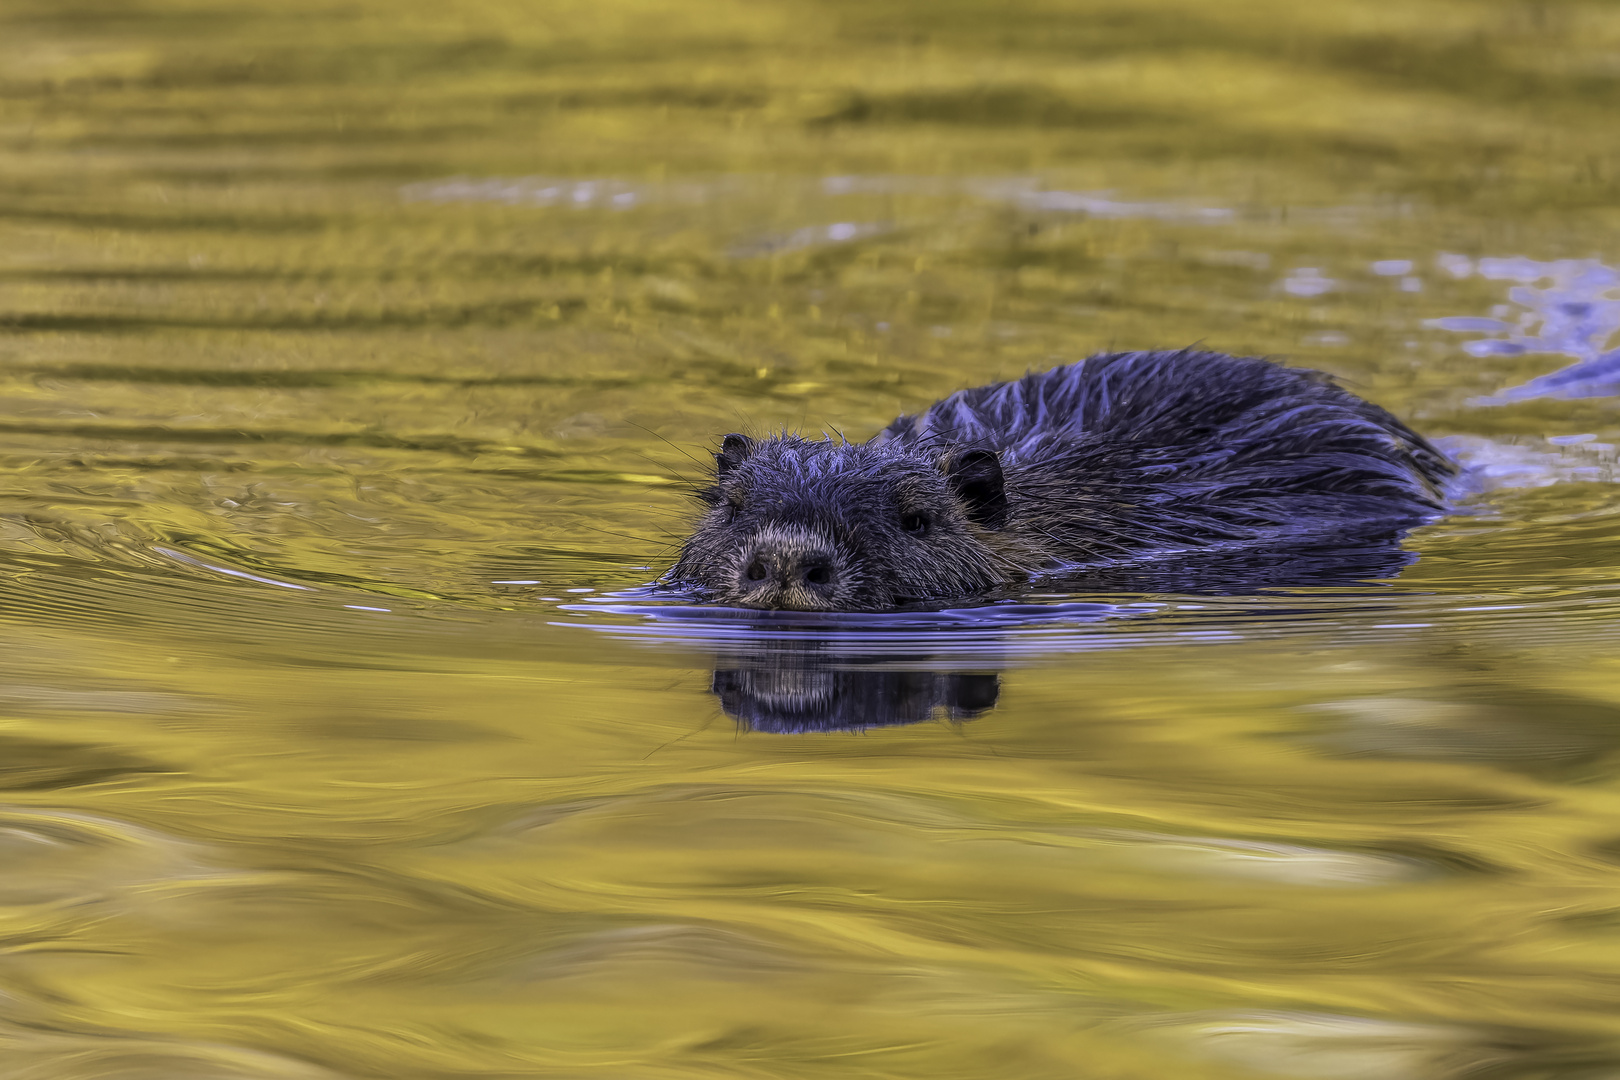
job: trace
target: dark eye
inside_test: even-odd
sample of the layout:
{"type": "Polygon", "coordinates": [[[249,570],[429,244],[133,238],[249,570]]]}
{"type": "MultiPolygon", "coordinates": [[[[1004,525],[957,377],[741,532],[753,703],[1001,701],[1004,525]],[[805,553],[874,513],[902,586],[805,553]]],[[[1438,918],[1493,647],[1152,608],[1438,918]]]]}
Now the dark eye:
{"type": "Polygon", "coordinates": [[[925,514],[915,513],[909,513],[901,516],[900,523],[903,530],[908,533],[919,535],[926,533],[930,524],[929,518],[925,514]]]}

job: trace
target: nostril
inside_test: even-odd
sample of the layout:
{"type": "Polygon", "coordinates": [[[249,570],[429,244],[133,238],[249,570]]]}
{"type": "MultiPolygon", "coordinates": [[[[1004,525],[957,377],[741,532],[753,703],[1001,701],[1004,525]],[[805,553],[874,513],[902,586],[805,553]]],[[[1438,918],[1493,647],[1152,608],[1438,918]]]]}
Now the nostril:
{"type": "Polygon", "coordinates": [[[745,571],[745,577],[750,581],[756,582],[763,581],[767,576],[768,572],[765,566],[761,560],[755,559],[749,563],[745,571]]]}
{"type": "Polygon", "coordinates": [[[830,584],[834,578],[830,567],[817,565],[809,568],[804,572],[804,580],[813,586],[824,586],[830,584]]]}

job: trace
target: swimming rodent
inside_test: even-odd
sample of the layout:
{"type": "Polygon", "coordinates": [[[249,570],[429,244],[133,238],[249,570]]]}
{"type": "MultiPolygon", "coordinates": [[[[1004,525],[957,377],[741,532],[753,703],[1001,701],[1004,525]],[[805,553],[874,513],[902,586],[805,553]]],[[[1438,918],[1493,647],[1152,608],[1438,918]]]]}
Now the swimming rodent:
{"type": "Polygon", "coordinates": [[[960,391],[916,415],[902,416],[869,441],[725,435],[712,484],[699,492],[706,508],[664,582],[722,604],[760,609],[877,611],[992,595],[1108,567],[1197,550],[1308,547],[1398,534],[1445,510],[1441,486],[1456,468],[1441,452],[1390,414],[1341,388],[1327,375],[1259,359],[1187,350],[1104,354],[1021,379],[960,391]]]}

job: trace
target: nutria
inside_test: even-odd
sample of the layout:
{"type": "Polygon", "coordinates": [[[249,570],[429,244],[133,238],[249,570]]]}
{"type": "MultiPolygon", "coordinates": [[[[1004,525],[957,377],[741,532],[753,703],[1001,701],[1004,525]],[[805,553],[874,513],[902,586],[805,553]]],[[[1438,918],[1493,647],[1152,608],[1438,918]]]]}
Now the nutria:
{"type": "Polygon", "coordinates": [[[1327,375],[1258,359],[1187,350],[1106,354],[1013,381],[958,392],[916,415],[902,416],[865,444],[785,434],[762,439],[728,434],[716,456],[715,481],[699,493],[707,508],[664,582],[720,603],[760,609],[867,611],[964,599],[1197,549],[1316,546],[1398,534],[1444,510],[1441,485],[1456,469],[1437,449],[1385,411],[1342,389],[1327,375]]]}

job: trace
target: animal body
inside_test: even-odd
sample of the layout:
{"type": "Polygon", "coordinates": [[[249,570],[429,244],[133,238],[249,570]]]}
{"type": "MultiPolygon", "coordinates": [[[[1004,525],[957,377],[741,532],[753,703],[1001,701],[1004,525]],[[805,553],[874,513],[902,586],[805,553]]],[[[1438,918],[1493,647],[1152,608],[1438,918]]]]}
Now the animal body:
{"type": "Polygon", "coordinates": [[[1178,553],[1322,546],[1396,535],[1444,510],[1441,486],[1456,470],[1441,452],[1390,414],[1341,388],[1326,375],[1258,359],[1189,350],[1106,354],[1020,379],[958,392],[918,414],[900,417],[865,444],[785,434],[761,439],[727,434],[716,457],[716,477],[699,495],[707,506],[665,582],[716,602],[759,609],[870,611],[964,599],[1178,553]]]}

